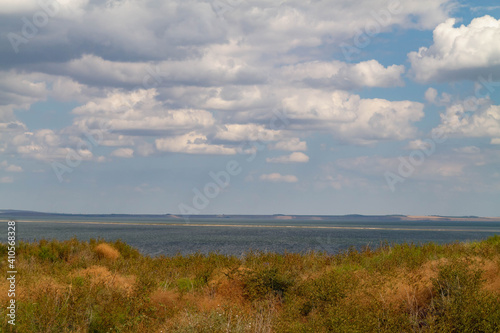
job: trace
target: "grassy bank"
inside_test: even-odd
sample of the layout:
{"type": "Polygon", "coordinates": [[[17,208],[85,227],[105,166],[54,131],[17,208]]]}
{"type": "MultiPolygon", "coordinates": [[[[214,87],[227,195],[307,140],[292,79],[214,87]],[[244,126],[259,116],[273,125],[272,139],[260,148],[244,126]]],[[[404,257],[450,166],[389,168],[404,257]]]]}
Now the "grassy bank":
{"type": "MultiPolygon", "coordinates": [[[[298,254],[249,253],[242,258],[215,254],[148,258],[121,241],[109,243],[102,241],[42,241],[34,243],[20,243],[17,250],[17,332],[329,332],[500,332],[500,236],[475,243],[408,245],[385,245],[376,250],[348,251],[334,256],[321,253],[298,254]]],[[[5,314],[8,285],[5,279],[0,282],[1,328],[3,332],[12,331],[5,314]]],[[[0,244],[1,271],[7,272],[7,245],[0,244]]]]}

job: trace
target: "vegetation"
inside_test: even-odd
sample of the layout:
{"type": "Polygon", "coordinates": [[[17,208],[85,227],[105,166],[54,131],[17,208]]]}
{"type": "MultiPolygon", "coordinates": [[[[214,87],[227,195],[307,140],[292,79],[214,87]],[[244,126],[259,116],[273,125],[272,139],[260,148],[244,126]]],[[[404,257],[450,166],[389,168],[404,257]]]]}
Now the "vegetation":
{"type": "MultiPolygon", "coordinates": [[[[40,241],[33,243],[19,243],[17,251],[17,314],[15,327],[8,324],[5,310],[8,303],[6,279],[1,280],[1,302],[0,330],[4,332],[181,332],[500,332],[500,237],[496,236],[480,242],[439,245],[432,243],[417,246],[412,244],[393,245],[383,244],[378,249],[350,250],[336,255],[314,252],[303,254],[249,253],[241,258],[216,254],[161,257],[147,257],[120,241],[107,243],[103,240],[40,241]]],[[[7,244],[0,244],[1,270],[7,271],[7,244]]]]}

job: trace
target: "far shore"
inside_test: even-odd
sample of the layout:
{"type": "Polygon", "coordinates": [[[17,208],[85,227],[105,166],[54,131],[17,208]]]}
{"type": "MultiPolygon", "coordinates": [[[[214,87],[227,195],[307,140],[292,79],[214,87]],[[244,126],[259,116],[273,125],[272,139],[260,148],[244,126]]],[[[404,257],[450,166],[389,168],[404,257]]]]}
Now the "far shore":
{"type": "MultiPolygon", "coordinates": [[[[343,226],[318,226],[296,225],[275,225],[257,224],[253,225],[249,224],[209,224],[197,222],[187,223],[173,223],[165,222],[161,223],[137,222],[120,222],[108,221],[104,222],[92,221],[76,221],[64,220],[60,221],[36,220],[16,220],[17,223],[44,223],[48,224],[52,223],[57,224],[82,224],[105,225],[117,225],[140,226],[172,226],[195,227],[224,227],[247,228],[287,228],[310,229],[331,229],[354,230],[365,230],[412,231],[446,231],[465,232],[469,231],[480,232],[496,232],[500,233],[500,229],[493,229],[483,230],[479,229],[435,228],[408,228],[400,227],[396,228],[388,227],[343,226]]],[[[4,219],[0,221],[1,222],[8,222],[8,220],[4,219]]],[[[500,222],[496,220],[492,220],[492,222],[500,222]]]]}

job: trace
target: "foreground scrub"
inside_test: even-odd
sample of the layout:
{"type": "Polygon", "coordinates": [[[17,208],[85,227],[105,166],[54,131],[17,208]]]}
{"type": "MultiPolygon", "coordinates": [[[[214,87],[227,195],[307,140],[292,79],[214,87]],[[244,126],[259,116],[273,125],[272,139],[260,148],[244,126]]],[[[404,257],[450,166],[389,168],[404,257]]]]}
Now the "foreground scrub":
{"type": "MultiPolygon", "coordinates": [[[[216,254],[161,257],[147,257],[120,241],[107,243],[103,240],[40,241],[33,243],[20,243],[17,248],[16,326],[8,324],[9,280],[0,281],[1,325],[3,332],[275,332],[369,332],[373,331],[396,332],[406,331],[427,332],[498,332],[500,328],[500,237],[496,236],[480,242],[439,245],[432,243],[417,246],[412,244],[384,245],[377,249],[352,250],[334,255],[316,252],[302,254],[290,253],[285,254],[250,252],[241,257],[216,254]]],[[[1,270],[8,272],[8,243],[0,244],[1,270]]]]}

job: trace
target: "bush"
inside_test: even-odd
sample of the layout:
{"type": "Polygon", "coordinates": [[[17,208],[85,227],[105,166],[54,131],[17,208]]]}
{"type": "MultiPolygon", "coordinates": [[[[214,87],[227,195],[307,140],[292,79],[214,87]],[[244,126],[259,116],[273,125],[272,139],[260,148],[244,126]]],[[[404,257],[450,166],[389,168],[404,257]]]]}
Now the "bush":
{"type": "Polygon", "coordinates": [[[496,321],[496,324],[492,324],[489,319],[496,317],[499,318],[499,309],[500,311],[499,299],[486,294],[481,288],[483,281],[481,270],[474,268],[474,264],[467,260],[453,260],[452,262],[441,267],[437,278],[433,279],[433,285],[434,297],[431,307],[431,322],[439,331],[458,332],[497,332],[500,327],[500,322],[496,321]]]}
{"type": "Polygon", "coordinates": [[[293,280],[290,276],[280,273],[277,268],[267,268],[259,271],[247,271],[244,275],[243,279],[245,296],[252,300],[259,299],[263,299],[267,296],[272,296],[276,295],[282,297],[293,284],[293,280]]]}
{"type": "Polygon", "coordinates": [[[97,245],[94,250],[98,257],[100,258],[104,258],[112,260],[117,260],[120,256],[120,252],[114,248],[110,245],[105,243],[100,243],[102,244],[97,245]]]}
{"type": "MultiPolygon", "coordinates": [[[[249,253],[240,258],[214,254],[205,255],[198,253],[186,256],[156,257],[144,256],[124,242],[105,243],[103,239],[84,242],[74,239],[66,241],[44,240],[32,243],[18,242],[16,265],[19,274],[16,296],[18,308],[16,314],[16,330],[22,332],[241,332],[500,332],[500,265],[499,236],[484,241],[464,244],[386,245],[379,249],[351,250],[335,255],[314,252],[306,254],[249,253]]],[[[8,332],[10,328],[3,315],[0,321],[0,332],[8,332]]],[[[7,293],[0,294],[0,305],[4,307],[8,302],[7,293]]],[[[4,279],[0,284],[0,289],[8,291],[8,281],[4,279]]],[[[7,270],[8,261],[0,259],[0,268],[7,270]]],[[[6,246],[0,242],[0,253],[5,252],[6,246]]]]}

